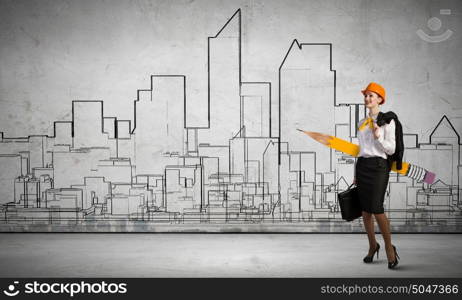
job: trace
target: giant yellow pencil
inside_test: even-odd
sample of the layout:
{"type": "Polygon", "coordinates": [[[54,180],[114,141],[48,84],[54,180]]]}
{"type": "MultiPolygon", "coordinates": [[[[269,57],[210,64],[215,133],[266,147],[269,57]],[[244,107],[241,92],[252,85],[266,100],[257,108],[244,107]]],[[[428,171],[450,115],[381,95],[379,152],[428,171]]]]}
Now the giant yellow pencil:
{"type": "MultiPolygon", "coordinates": [[[[342,139],[322,133],[306,131],[300,129],[296,129],[306,134],[315,140],[331,148],[354,157],[358,156],[360,149],[361,148],[357,145],[342,139]]],[[[407,176],[416,180],[419,182],[424,182],[430,184],[434,182],[435,178],[435,174],[418,166],[406,162],[402,162],[402,167],[399,171],[396,167],[396,162],[392,162],[391,170],[405,176],[407,176]]]]}

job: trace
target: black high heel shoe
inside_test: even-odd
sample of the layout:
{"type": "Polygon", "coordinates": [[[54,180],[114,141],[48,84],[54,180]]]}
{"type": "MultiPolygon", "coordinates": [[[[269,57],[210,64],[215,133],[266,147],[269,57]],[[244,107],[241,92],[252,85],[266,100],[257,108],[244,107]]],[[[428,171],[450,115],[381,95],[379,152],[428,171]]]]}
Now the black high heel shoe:
{"type": "Polygon", "coordinates": [[[377,258],[378,260],[380,246],[377,242],[376,244],[377,244],[376,248],[371,256],[367,256],[363,258],[363,260],[365,263],[369,263],[373,262],[373,258],[376,252],[377,254],[377,258]]]}
{"type": "Polygon", "coordinates": [[[388,262],[388,268],[391,269],[395,268],[398,264],[399,255],[397,254],[396,247],[393,245],[394,252],[395,256],[395,260],[391,262],[388,262]]]}

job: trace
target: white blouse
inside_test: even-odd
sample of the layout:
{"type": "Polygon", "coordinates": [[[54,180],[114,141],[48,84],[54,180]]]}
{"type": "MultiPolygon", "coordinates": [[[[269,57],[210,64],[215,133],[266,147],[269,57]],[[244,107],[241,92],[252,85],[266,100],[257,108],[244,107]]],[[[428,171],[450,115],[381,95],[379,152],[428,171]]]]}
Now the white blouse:
{"type": "MultiPolygon", "coordinates": [[[[375,139],[372,128],[368,125],[361,128],[361,125],[370,117],[368,116],[359,121],[358,126],[358,132],[357,134],[359,142],[360,148],[359,157],[368,157],[379,156],[385,159],[387,158],[387,154],[392,155],[395,151],[396,142],[395,139],[395,123],[393,119],[388,124],[386,123],[378,129],[379,138],[375,139]]],[[[371,117],[375,124],[376,122],[377,115],[371,117]]]]}

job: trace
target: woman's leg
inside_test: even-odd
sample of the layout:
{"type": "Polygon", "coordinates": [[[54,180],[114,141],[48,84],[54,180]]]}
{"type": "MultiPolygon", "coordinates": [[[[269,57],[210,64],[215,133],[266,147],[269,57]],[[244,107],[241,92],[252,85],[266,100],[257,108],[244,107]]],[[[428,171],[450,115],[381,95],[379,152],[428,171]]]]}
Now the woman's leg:
{"type": "Polygon", "coordinates": [[[362,214],[364,226],[367,233],[368,238],[369,242],[369,249],[368,256],[372,256],[377,246],[377,244],[375,236],[374,225],[374,221],[371,213],[366,212],[362,210],[362,214]]]}
{"type": "Polygon", "coordinates": [[[388,260],[390,262],[395,260],[394,250],[392,246],[391,239],[390,226],[389,221],[385,214],[381,213],[382,214],[374,214],[376,220],[378,224],[384,240],[385,244],[385,248],[388,260]]]}

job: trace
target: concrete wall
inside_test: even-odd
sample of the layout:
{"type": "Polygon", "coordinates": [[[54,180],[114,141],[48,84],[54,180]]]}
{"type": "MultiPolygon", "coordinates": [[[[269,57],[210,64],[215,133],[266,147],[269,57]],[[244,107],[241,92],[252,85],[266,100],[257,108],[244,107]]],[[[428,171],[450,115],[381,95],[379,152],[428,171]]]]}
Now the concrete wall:
{"type": "Polygon", "coordinates": [[[392,173],[384,204],[397,231],[459,231],[462,219],[460,193],[460,136],[462,132],[461,65],[462,1],[361,1],[357,0],[281,1],[19,1],[0,1],[0,156],[20,158],[18,170],[2,164],[1,226],[7,230],[16,230],[12,223],[34,230],[34,224],[59,224],[61,230],[101,230],[93,226],[101,224],[113,231],[124,231],[118,224],[129,222],[130,230],[151,230],[155,224],[193,224],[205,231],[219,231],[230,226],[237,231],[257,231],[271,222],[271,230],[290,231],[294,224],[306,224],[310,231],[348,231],[351,225],[341,220],[336,195],[351,183],[355,159],[324,147],[298,132],[296,128],[327,133],[357,143],[355,126],[365,113],[361,91],[371,80],[383,84],[387,91],[387,103],[380,109],[395,111],[400,118],[406,138],[405,161],[436,173],[435,183],[430,185],[392,173]],[[65,207],[54,203],[53,209],[43,206],[47,189],[80,188],[89,207],[65,207]],[[19,199],[37,199],[37,207],[31,208],[21,202],[7,201],[10,194],[18,195],[19,199]],[[102,187],[86,185],[87,179],[101,176],[102,187]],[[39,184],[33,196],[25,187],[28,182],[39,184]],[[47,181],[36,178],[44,169],[47,173],[47,181]],[[123,210],[113,203],[123,203],[123,210]],[[256,222],[264,226],[247,226],[256,222]]]}

